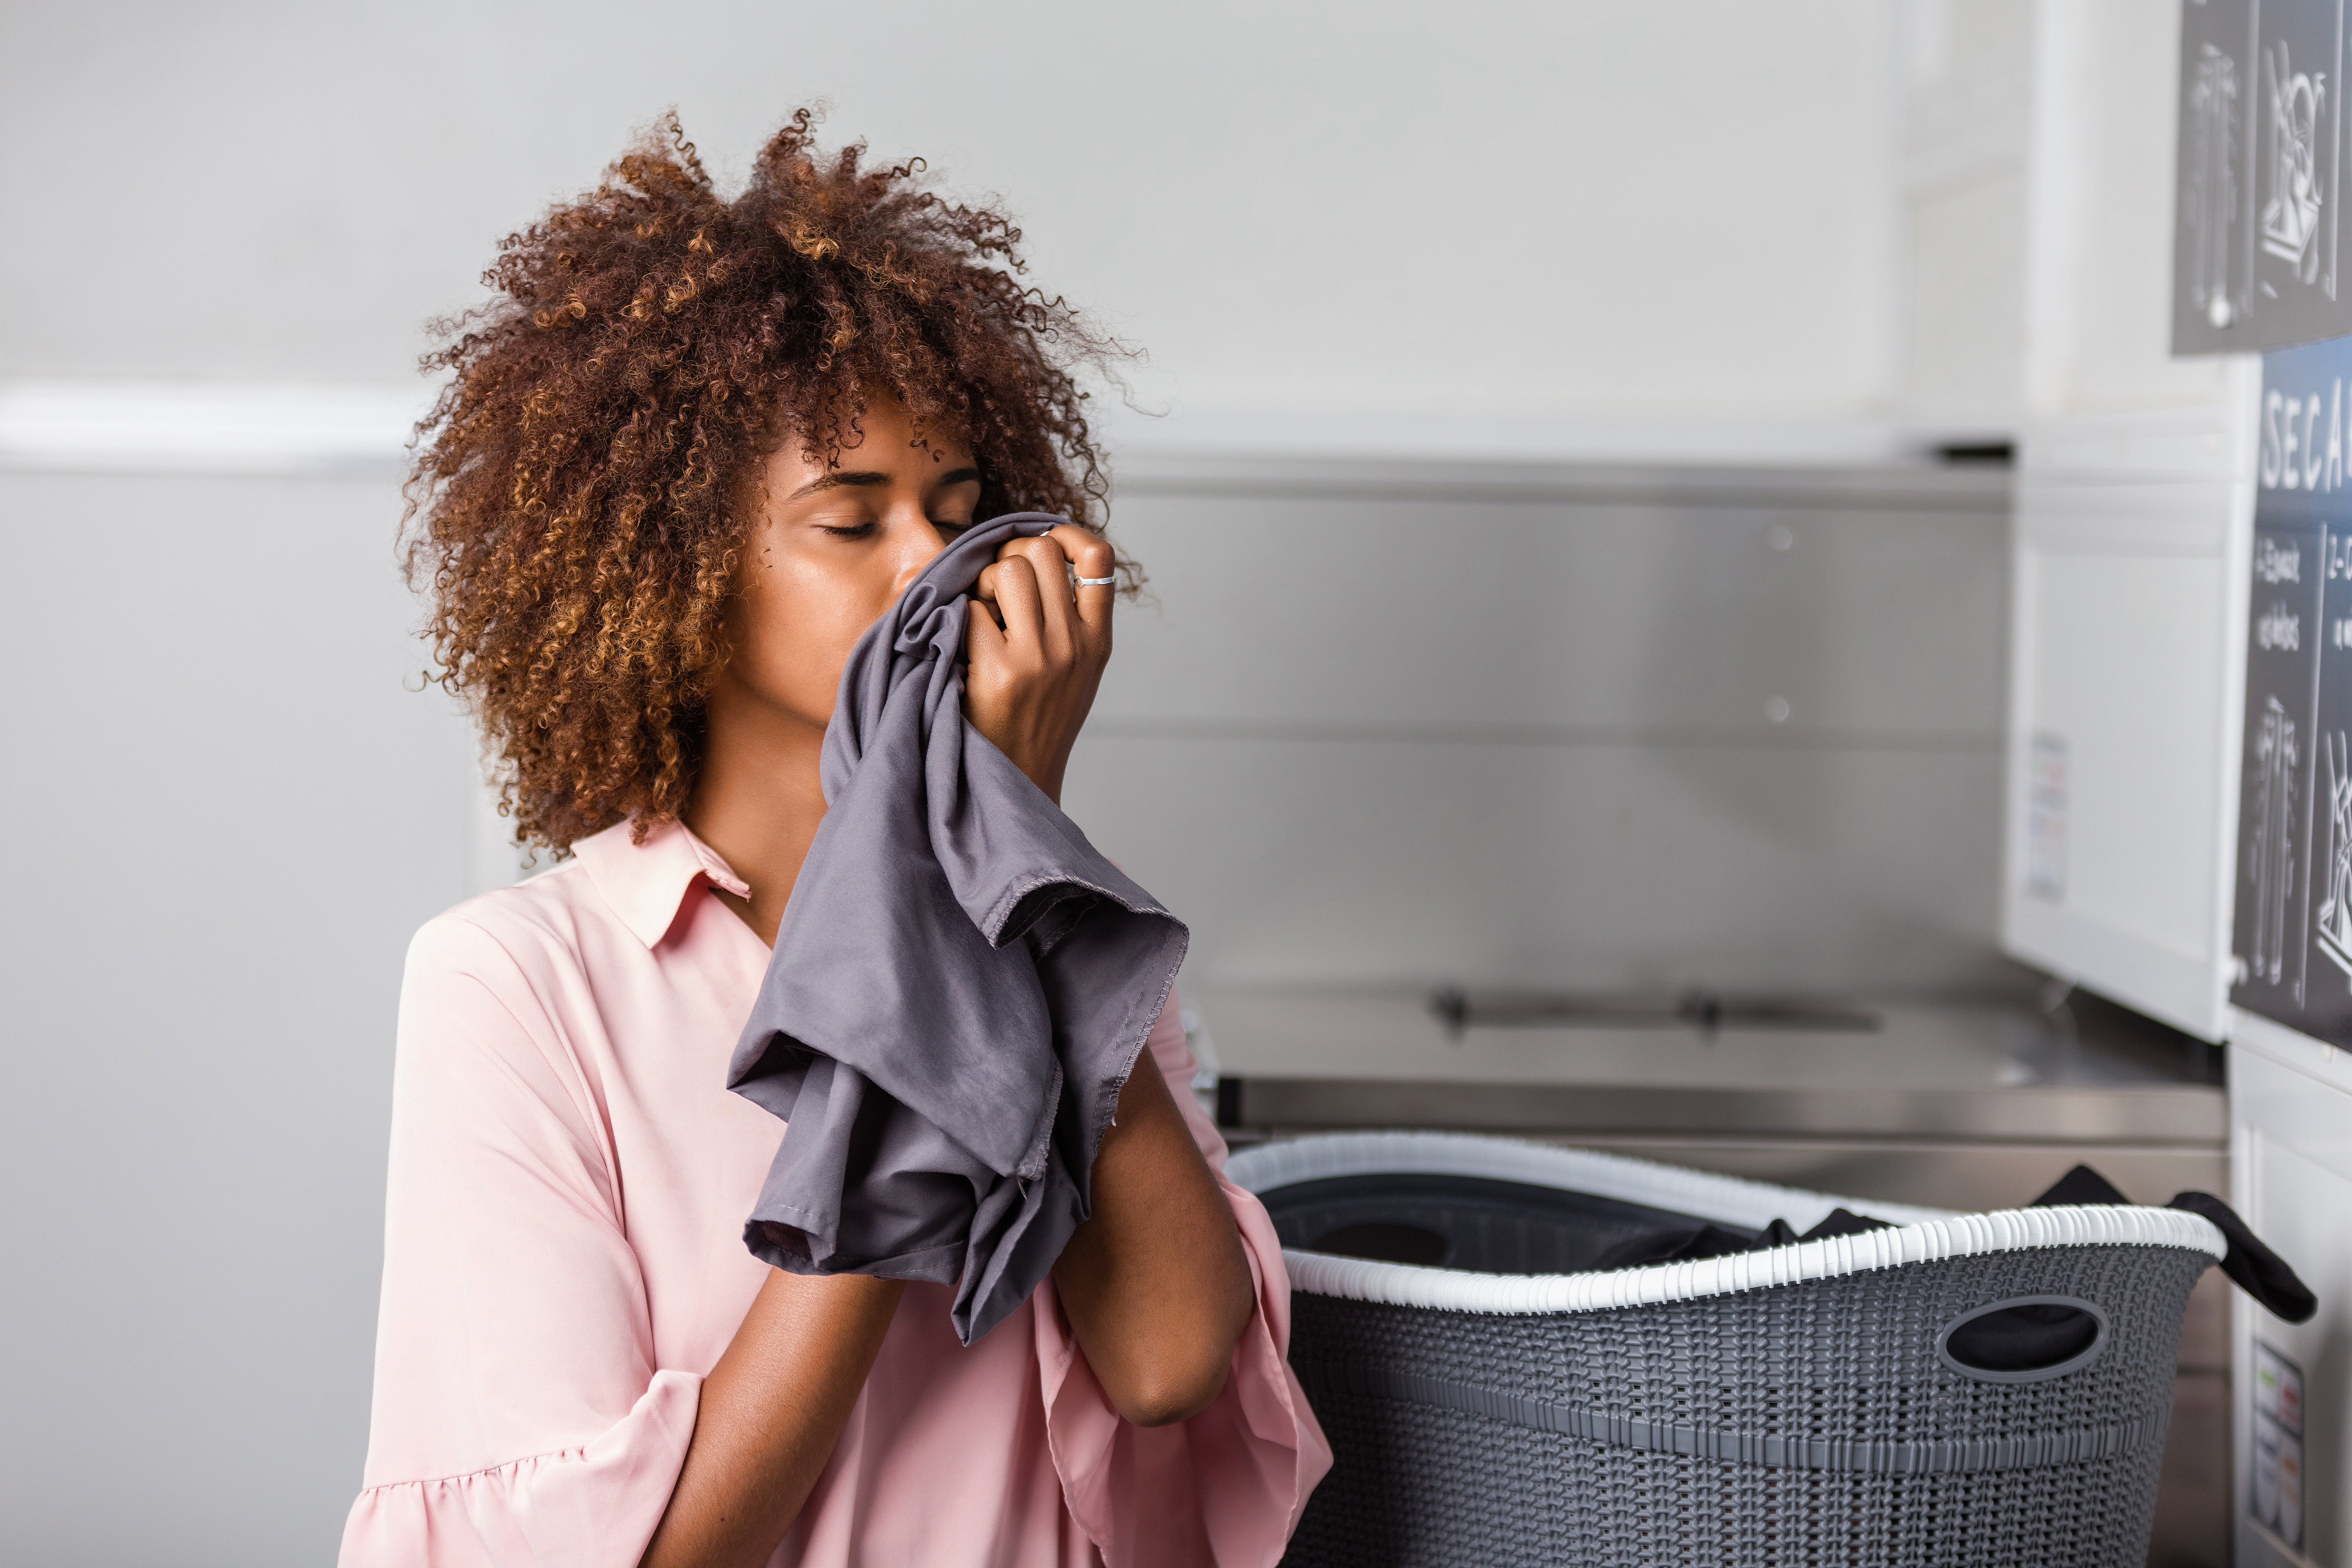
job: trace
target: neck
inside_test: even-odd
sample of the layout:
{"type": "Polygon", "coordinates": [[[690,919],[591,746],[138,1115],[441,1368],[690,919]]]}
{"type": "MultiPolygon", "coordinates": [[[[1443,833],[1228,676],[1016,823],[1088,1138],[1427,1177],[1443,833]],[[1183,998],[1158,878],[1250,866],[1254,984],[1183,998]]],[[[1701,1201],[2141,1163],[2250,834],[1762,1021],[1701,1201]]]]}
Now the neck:
{"type": "Polygon", "coordinates": [[[720,891],[718,896],[772,947],[786,904],[826,806],[819,776],[824,729],[751,699],[721,677],[709,700],[704,751],[690,803],[684,816],[688,826],[726,861],[752,889],[749,900],[720,891]]]}

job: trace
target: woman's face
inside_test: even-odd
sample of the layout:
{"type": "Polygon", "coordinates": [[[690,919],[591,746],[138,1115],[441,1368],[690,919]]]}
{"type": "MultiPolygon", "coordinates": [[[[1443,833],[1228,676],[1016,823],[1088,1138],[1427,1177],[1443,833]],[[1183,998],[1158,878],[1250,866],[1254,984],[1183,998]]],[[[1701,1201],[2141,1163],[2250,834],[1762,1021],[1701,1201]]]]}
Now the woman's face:
{"type": "Polygon", "coordinates": [[[877,401],[866,412],[858,446],[844,447],[833,467],[807,458],[797,441],[789,441],[767,461],[727,626],[732,652],[711,693],[712,717],[747,704],[822,731],[831,716],[843,668],[855,644],[948,542],[973,524],[981,489],[979,472],[966,446],[932,435],[928,447],[915,447],[908,412],[897,403],[877,401]]]}

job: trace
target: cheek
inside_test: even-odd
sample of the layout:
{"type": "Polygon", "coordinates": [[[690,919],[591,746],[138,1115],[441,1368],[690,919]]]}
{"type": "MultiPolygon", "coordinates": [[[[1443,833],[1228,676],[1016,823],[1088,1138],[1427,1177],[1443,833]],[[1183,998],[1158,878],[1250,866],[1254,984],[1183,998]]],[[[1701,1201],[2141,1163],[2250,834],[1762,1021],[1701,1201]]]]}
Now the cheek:
{"type": "Polygon", "coordinates": [[[868,605],[869,595],[827,574],[787,563],[762,573],[748,585],[733,614],[738,677],[761,700],[807,721],[820,725],[830,719],[843,668],[851,650],[885,605],[868,605]]]}

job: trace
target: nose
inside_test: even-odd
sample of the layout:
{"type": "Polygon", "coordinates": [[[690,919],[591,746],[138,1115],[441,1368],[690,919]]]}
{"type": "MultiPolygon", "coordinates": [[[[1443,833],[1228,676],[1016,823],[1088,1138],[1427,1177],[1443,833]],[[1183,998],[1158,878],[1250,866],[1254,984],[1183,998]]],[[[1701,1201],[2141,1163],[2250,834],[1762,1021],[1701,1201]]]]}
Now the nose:
{"type": "Polygon", "coordinates": [[[892,592],[894,597],[903,594],[923,569],[945,549],[945,543],[918,498],[906,498],[893,505],[886,520],[894,571],[892,592]]]}

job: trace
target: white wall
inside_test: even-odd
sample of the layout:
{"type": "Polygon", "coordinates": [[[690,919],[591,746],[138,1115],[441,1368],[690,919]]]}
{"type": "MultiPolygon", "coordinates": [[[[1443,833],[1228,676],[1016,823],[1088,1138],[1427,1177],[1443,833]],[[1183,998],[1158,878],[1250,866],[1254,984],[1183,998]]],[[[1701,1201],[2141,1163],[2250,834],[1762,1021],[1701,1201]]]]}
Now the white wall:
{"type": "Polygon", "coordinates": [[[959,189],[1003,192],[1024,225],[1038,281],[1093,309],[1153,356],[1137,382],[1148,403],[1194,413],[1538,416],[1710,413],[1748,418],[1884,416],[1894,376],[1891,14],[1874,0],[1571,4],[1093,5],[1021,0],[993,6],[575,3],[149,4],[8,7],[0,45],[0,202],[13,216],[0,267],[0,377],[255,377],[396,383],[410,374],[422,319],[468,300],[496,238],[591,181],[632,128],[674,101],[714,166],[740,174],[758,142],[799,101],[831,99],[828,135],[927,156],[959,189]]]}
{"type": "Polygon", "coordinates": [[[1999,436],[2016,427],[2021,405],[2026,187],[2033,52],[2033,0],[1903,0],[1900,48],[1904,81],[1900,173],[1904,251],[1903,405],[1910,423],[1959,438],[1999,436]]]}
{"type": "Polygon", "coordinates": [[[394,1005],[407,935],[467,890],[467,736],[439,697],[417,693],[413,609],[390,572],[396,505],[388,479],[270,480],[0,475],[0,668],[7,668],[0,809],[11,837],[0,892],[0,1333],[11,1348],[10,1418],[0,1431],[0,1555],[14,1563],[243,1567],[327,1562],[358,1479],[373,1340],[394,1005]]]}

